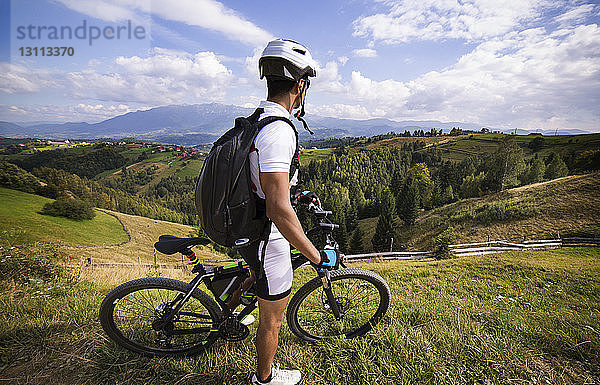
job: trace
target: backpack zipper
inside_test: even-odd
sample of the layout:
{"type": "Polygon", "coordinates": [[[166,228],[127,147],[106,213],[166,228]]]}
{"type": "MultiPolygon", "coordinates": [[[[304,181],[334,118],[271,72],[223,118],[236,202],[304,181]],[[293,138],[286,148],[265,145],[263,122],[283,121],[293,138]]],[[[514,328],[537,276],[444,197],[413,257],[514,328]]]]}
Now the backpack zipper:
{"type": "MultiPolygon", "coordinates": [[[[230,183],[227,190],[226,201],[225,199],[226,204],[225,219],[226,223],[226,228],[232,225],[232,221],[230,209],[229,204],[229,197],[232,187],[231,183],[233,183],[232,179],[232,167],[229,167],[229,176],[228,180],[230,183]]],[[[237,147],[238,142],[236,137],[234,137],[232,149],[230,151],[230,166],[233,161],[232,156],[234,158],[237,147]]]]}

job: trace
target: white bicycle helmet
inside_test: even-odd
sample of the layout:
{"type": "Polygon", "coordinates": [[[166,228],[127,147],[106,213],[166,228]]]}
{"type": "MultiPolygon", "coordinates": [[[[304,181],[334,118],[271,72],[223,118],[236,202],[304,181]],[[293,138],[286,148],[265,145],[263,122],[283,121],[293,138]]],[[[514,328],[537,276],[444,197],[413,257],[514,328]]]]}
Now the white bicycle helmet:
{"type": "Polygon", "coordinates": [[[298,81],[303,78],[312,77],[316,77],[316,65],[310,53],[306,47],[294,41],[287,39],[279,39],[269,42],[264,50],[259,60],[259,66],[260,80],[264,77],[275,77],[298,81]]]}

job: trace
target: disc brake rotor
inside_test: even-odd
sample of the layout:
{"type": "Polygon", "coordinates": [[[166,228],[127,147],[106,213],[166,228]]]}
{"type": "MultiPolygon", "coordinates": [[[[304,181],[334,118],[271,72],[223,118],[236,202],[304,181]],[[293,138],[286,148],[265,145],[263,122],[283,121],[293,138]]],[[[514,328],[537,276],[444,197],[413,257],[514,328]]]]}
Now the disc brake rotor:
{"type": "MultiPolygon", "coordinates": [[[[336,297],[335,300],[337,304],[341,316],[342,318],[345,314],[346,310],[350,307],[350,301],[348,298],[344,297],[336,297]]],[[[328,313],[333,315],[333,311],[327,300],[323,300],[323,309],[328,313]]]]}

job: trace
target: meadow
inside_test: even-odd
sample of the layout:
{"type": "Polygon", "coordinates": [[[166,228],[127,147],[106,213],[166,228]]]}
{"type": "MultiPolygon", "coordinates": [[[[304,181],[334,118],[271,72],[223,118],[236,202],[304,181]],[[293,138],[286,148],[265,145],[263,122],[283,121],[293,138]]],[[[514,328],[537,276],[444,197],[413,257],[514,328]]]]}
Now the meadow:
{"type": "MultiPolygon", "coordinates": [[[[279,349],[275,359],[282,367],[301,369],[307,384],[460,384],[532,383],[571,384],[597,383],[600,379],[600,248],[574,248],[540,252],[521,252],[423,262],[366,262],[352,265],[376,271],[389,283],[393,301],[383,322],[364,338],[350,340],[338,339],[317,343],[306,343],[293,336],[285,324],[282,329],[279,349]]],[[[97,318],[98,306],[104,295],[119,282],[138,276],[159,275],[186,278],[181,271],[153,270],[98,274],[70,271],[60,267],[60,261],[67,257],[64,252],[49,245],[35,244],[1,249],[0,266],[1,291],[0,305],[3,321],[0,325],[0,383],[39,384],[244,384],[254,367],[256,325],[252,325],[250,337],[242,342],[219,342],[207,353],[184,359],[146,358],[119,348],[104,335],[97,318]]],[[[295,278],[294,290],[315,275],[310,268],[301,268],[295,278]]]]}

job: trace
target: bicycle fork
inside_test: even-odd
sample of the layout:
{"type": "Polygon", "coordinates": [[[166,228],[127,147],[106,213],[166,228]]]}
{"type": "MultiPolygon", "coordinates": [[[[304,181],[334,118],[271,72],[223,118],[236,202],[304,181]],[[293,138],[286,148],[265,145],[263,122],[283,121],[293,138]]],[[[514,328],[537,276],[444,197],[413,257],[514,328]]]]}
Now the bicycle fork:
{"type": "Polygon", "coordinates": [[[330,271],[328,270],[322,269],[317,271],[322,281],[324,291],[326,295],[329,306],[336,320],[340,320],[343,316],[337,301],[334,295],[331,285],[330,271]]]}

